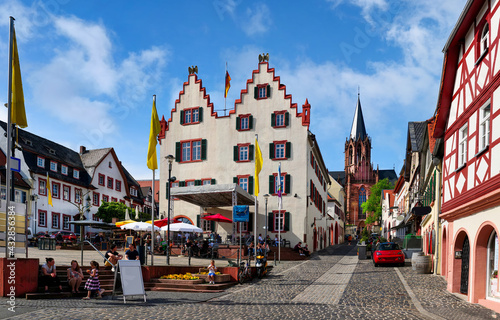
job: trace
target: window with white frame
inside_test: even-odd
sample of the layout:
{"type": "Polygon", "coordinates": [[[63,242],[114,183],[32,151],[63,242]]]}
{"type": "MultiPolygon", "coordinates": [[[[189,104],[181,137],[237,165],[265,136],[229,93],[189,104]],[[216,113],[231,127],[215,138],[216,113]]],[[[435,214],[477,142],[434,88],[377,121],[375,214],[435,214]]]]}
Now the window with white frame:
{"type": "Polygon", "coordinates": [[[46,180],[39,180],[39,194],[42,195],[47,195],[46,190],[46,180]]]}
{"type": "Polygon", "coordinates": [[[201,141],[199,140],[197,141],[193,141],[192,144],[192,151],[193,149],[192,156],[192,161],[201,160],[201,141]]]}
{"type": "Polygon", "coordinates": [[[171,184],[171,188],[178,187],[179,187],[179,182],[178,181],[176,182],[172,182],[171,184]]]}
{"type": "Polygon", "coordinates": [[[186,186],[194,186],[195,185],[195,181],[193,180],[189,180],[191,181],[186,181],[186,186]]]}
{"type": "Polygon", "coordinates": [[[484,149],[489,145],[490,123],[490,104],[488,103],[489,104],[485,106],[480,109],[479,114],[479,149],[480,151],[484,149]]]}
{"type": "Polygon", "coordinates": [[[248,192],[248,177],[242,177],[238,178],[238,183],[240,187],[244,189],[244,190],[248,192]]]}
{"type": "Polygon", "coordinates": [[[59,198],[60,196],[59,192],[60,190],[60,184],[58,183],[52,183],[52,197],[55,198],[59,198]]]}
{"type": "Polygon", "coordinates": [[[281,182],[281,193],[284,193],[284,182],[285,176],[283,173],[280,180],[277,174],[275,176],[275,182],[274,184],[275,190],[274,194],[278,194],[278,190],[281,182]]]}
{"type": "Polygon", "coordinates": [[[61,173],[64,175],[68,175],[68,167],[64,165],[61,165],[61,173]]]}
{"type": "Polygon", "coordinates": [[[261,86],[263,87],[258,87],[258,98],[263,98],[267,97],[267,87],[265,86],[261,86]]]}
{"type": "Polygon", "coordinates": [[[50,170],[56,172],[57,172],[57,163],[53,161],[51,161],[50,164],[50,170]]]}
{"type": "Polygon", "coordinates": [[[185,142],[183,143],[182,144],[182,161],[191,161],[191,142],[185,142]]]}
{"type": "Polygon", "coordinates": [[[488,49],[489,45],[489,39],[488,41],[489,33],[489,27],[488,23],[486,23],[481,34],[481,44],[480,42],[481,55],[488,49]]]}
{"type": "Polygon", "coordinates": [[[69,222],[71,221],[71,217],[68,215],[63,215],[63,229],[68,230],[70,230],[70,226],[69,222]]]}
{"type": "Polygon", "coordinates": [[[211,179],[205,179],[203,180],[202,181],[202,185],[211,185],[211,179]]]}
{"type": "Polygon", "coordinates": [[[19,190],[15,190],[15,202],[21,203],[25,203],[26,201],[26,192],[24,191],[19,190]]]}
{"type": "Polygon", "coordinates": [[[204,219],[200,219],[201,229],[202,227],[203,231],[211,231],[211,225],[212,225],[211,221],[206,220],[204,219]]]}
{"type": "Polygon", "coordinates": [[[275,146],[275,158],[280,159],[285,158],[285,143],[276,143],[275,146]]]}
{"type": "Polygon", "coordinates": [[[59,229],[59,221],[60,217],[59,213],[54,213],[53,211],[52,216],[52,228],[55,229],[59,229]]]}
{"type": "Polygon", "coordinates": [[[63,185],[63,200],[68,201],[70,201],[70,190],[71,190],[70,186],[63,185]]]}
{"type": "Polygon", "coordinates": [[[136,189],[132,187],[130,189],[130,194],[133,196],[137,197],[137,189],[136,189]]]}
{"type": "Polygon", "coordinates": [[[115,188],[117,191],[121,191],[121,181],[117,180],[115,182],[115,188]]]}
{"type": "Polygon", "coordinates": [[[81,203],[82,191],[81,189],[75,189],[75,202],[79,204],[81,203]]]}
{"type": "Polygon", "coordinates": [[[247,145],[243,146],[239,146],[239,161],[248,161],[249,159],[249,146],[247,145]]]}
{"type": "Polygon", "coordinates": [[[78,179],[79,179],[79,170],[74,169],[73,172],[73,178],[78,179]]]}
{"type": "Polygon", "coordinates": [[[248,130],[249,128],[249,117],[240,117],[240,130],[248,130]]]}
{"type": "Polygon", "coordinates": [[[467,146],[468,130],[468,126],[466,123],[459,131],[459,146],[458,163],[458,167],[464,166],[466,164],[467,160],[467,146]]]}
{"type": "Polygon", "coordinates": [[[284,113],[277,113],[275,116],[275,125],[276,127],[280,127],[285,125],[285,119],[284,121],[285,115],[284,113]]]}
{"type": "Polygon", "coordinates": [[[102,200],[105,202],[109,202],[109,196],[105,195],[103,195],[102,200]]]}
{"type": "Polygon", "coordinates": [[[99,201],[100,203],[100,194],[95,192],[93,194],[93,204],[94,206],[98,206],[100,205],[99,201]]]}
{"type": "Polygon", "coordinates": [[[38,221],[39,226],[46,226],[46,216],[47,212],[45,211],[39,210],[38,221]]]}
{"type": "Polygon", "coordinates": [[[45,159],[41,157],[37,157],[37,166],[40,167],[44,168],[45,166],[45,159]]]}
{"type": "Polygon", "coordinates": [[[284,212],[276,212],[278,211],[274,212],[274,231],[276,232],[280,231],[284,231],[284,212]]]}

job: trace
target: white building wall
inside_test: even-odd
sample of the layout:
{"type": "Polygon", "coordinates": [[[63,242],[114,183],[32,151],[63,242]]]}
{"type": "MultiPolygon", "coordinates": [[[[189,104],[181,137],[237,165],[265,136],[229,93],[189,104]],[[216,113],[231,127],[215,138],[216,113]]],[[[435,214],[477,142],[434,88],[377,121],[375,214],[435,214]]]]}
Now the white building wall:
{"type": "MultiPolygon", "coordinates": [[[[238,163],[233,160],[233,147],[240,143],[255,144],[255,136],[257,133],[263,158],[263,167],[259,176],[260,180],[258,230],[252,233],[264,234],[265,216],[264,194],[269,193],[269,175],[278,172],[279,161],[269,160],[269,143],[286,140],[291,143],[291,158],[281,161],[281,172],[291,174],[291,183],[290,194],[283,197],[283,210],[291,212],[290,231],[281,235],[294,244],[299,241],[305,241],[312,243],[311,225],[320,215],[315,206],[309,203],[309,180],[317,178],[309,163],[310,147],[308,143],[308,127],[302,124],[302,117],[296,117],[296,108],[291,108],[291,97],[285,98],[285,90],[280,88],[279,79],[274,78],[273,71],[268,72],[267,63],[260,63],[258,73],[252,73],[253,81],[247,84],[248,93],[241,93],[241,103],[237,103],[234,111],[225,117],[217,117],[211,114],[212,109],[201,87],[201,79],[196,83],[194,74],[189,76],[188,83],[184,85],[180,100],[176,101],[175,108],[171,113],[169,109],[165,110],[165,119],[171,117],[169,128],[161,142],[160,153],[160,212],[167,212],[166,187],[168,176],[168,164],[164,157],[170,154],[175,155],[176,142],[193,139],[207,139],[207,159],[199,162],[185,163],[173,162],[171,174],[181,181],[214,178],[217,184],[232,184],[234,176],[241,175],[254,176],[255,162],[238,163]],[[203,107],[203,120],[200,124],[180,125],[180,110],[194,107],[203,107]],[[271,128],[271,113],[283,110],[289,111],[290,122],[288,128],[271,128]],[[236,131],[236,116],[245,114],[253,114],[253,129],[248,131],[236,131]],[[257,84],[271,84],[271,97],[259,101],[254,98],[254,89],[257,84]]],[[[173,215],[185,215],[196,224],[196,216],[204,209],[181,201],[174,201],[173,215]]],[[[232,233],[232,225],[221,223],[218,230],[222,235],[232,233]]],[[[268,213],[278,209],[276,197],[270,197],[268,204],[268,213]]],[[[207,208],[207,212],[229,214],[231,208],[207,208]]],[[[319,181],[317,189],[322,191],[323,200],[327,201],[326,192],[319,188],[319,181]]],[[[326,218],[322,223],[326,226],[326,218]]],[[[251,212],[255,211],[251,205],[251,212]]]]}

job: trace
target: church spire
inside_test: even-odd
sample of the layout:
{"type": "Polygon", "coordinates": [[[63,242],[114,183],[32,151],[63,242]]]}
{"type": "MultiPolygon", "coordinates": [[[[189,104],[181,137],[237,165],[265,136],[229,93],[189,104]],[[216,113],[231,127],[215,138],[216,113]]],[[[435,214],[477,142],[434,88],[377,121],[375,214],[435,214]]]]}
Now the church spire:
{"type": "Polygon", "coordinates": [[[358,139],[363,140],[367,137],[362,111],[361,107],[359,91],[359,87],[358,89],[358,99],[355,113],[351,130],[350,137],[351,139],[358,140],[358,139]]]}

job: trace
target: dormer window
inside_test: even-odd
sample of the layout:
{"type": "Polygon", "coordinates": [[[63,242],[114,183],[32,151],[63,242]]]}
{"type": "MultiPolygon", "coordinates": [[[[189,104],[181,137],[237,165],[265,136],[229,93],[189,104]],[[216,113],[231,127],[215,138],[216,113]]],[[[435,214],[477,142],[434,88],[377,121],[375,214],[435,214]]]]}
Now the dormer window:
{"type": "Polygon", "coordinates": [[[133,196],[137,197],[137,189],[136,189],[132,187],[130,189],[130,194],[133,196]]]}
{"type": "Polygon", "coordinates": [[[74,169],[73,172],[73,178],[78,179],[79,179],[79,170],[74,169]]]}
{"type": "Polygon", "coordinates": [[[57,163],[55,161],[51,161],[50,164],[50,170],[56,172],[57,172],[57,163]]]}
{"type": "Polygon", "coordinates": [[[41,157],[37,157],[37,166],[43,168],[45,168],[45,159],[41,157]]]}
{"type": "Polygon", "coordinates": [[[64,165],[61,165],[61,173],[64,175],[68,175],[68,167],[64,165]]]}

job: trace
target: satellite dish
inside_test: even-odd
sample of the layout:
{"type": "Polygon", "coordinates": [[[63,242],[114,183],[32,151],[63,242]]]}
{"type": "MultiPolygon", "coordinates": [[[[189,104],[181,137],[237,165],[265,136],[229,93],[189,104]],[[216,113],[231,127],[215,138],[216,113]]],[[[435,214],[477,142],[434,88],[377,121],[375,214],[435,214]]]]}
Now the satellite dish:
{"type": "Polygon", "coordinates": [[[404,220],[404,216],[403,215],[399,215],[396,219],[398,221],[403,221],[404,220]]]}

